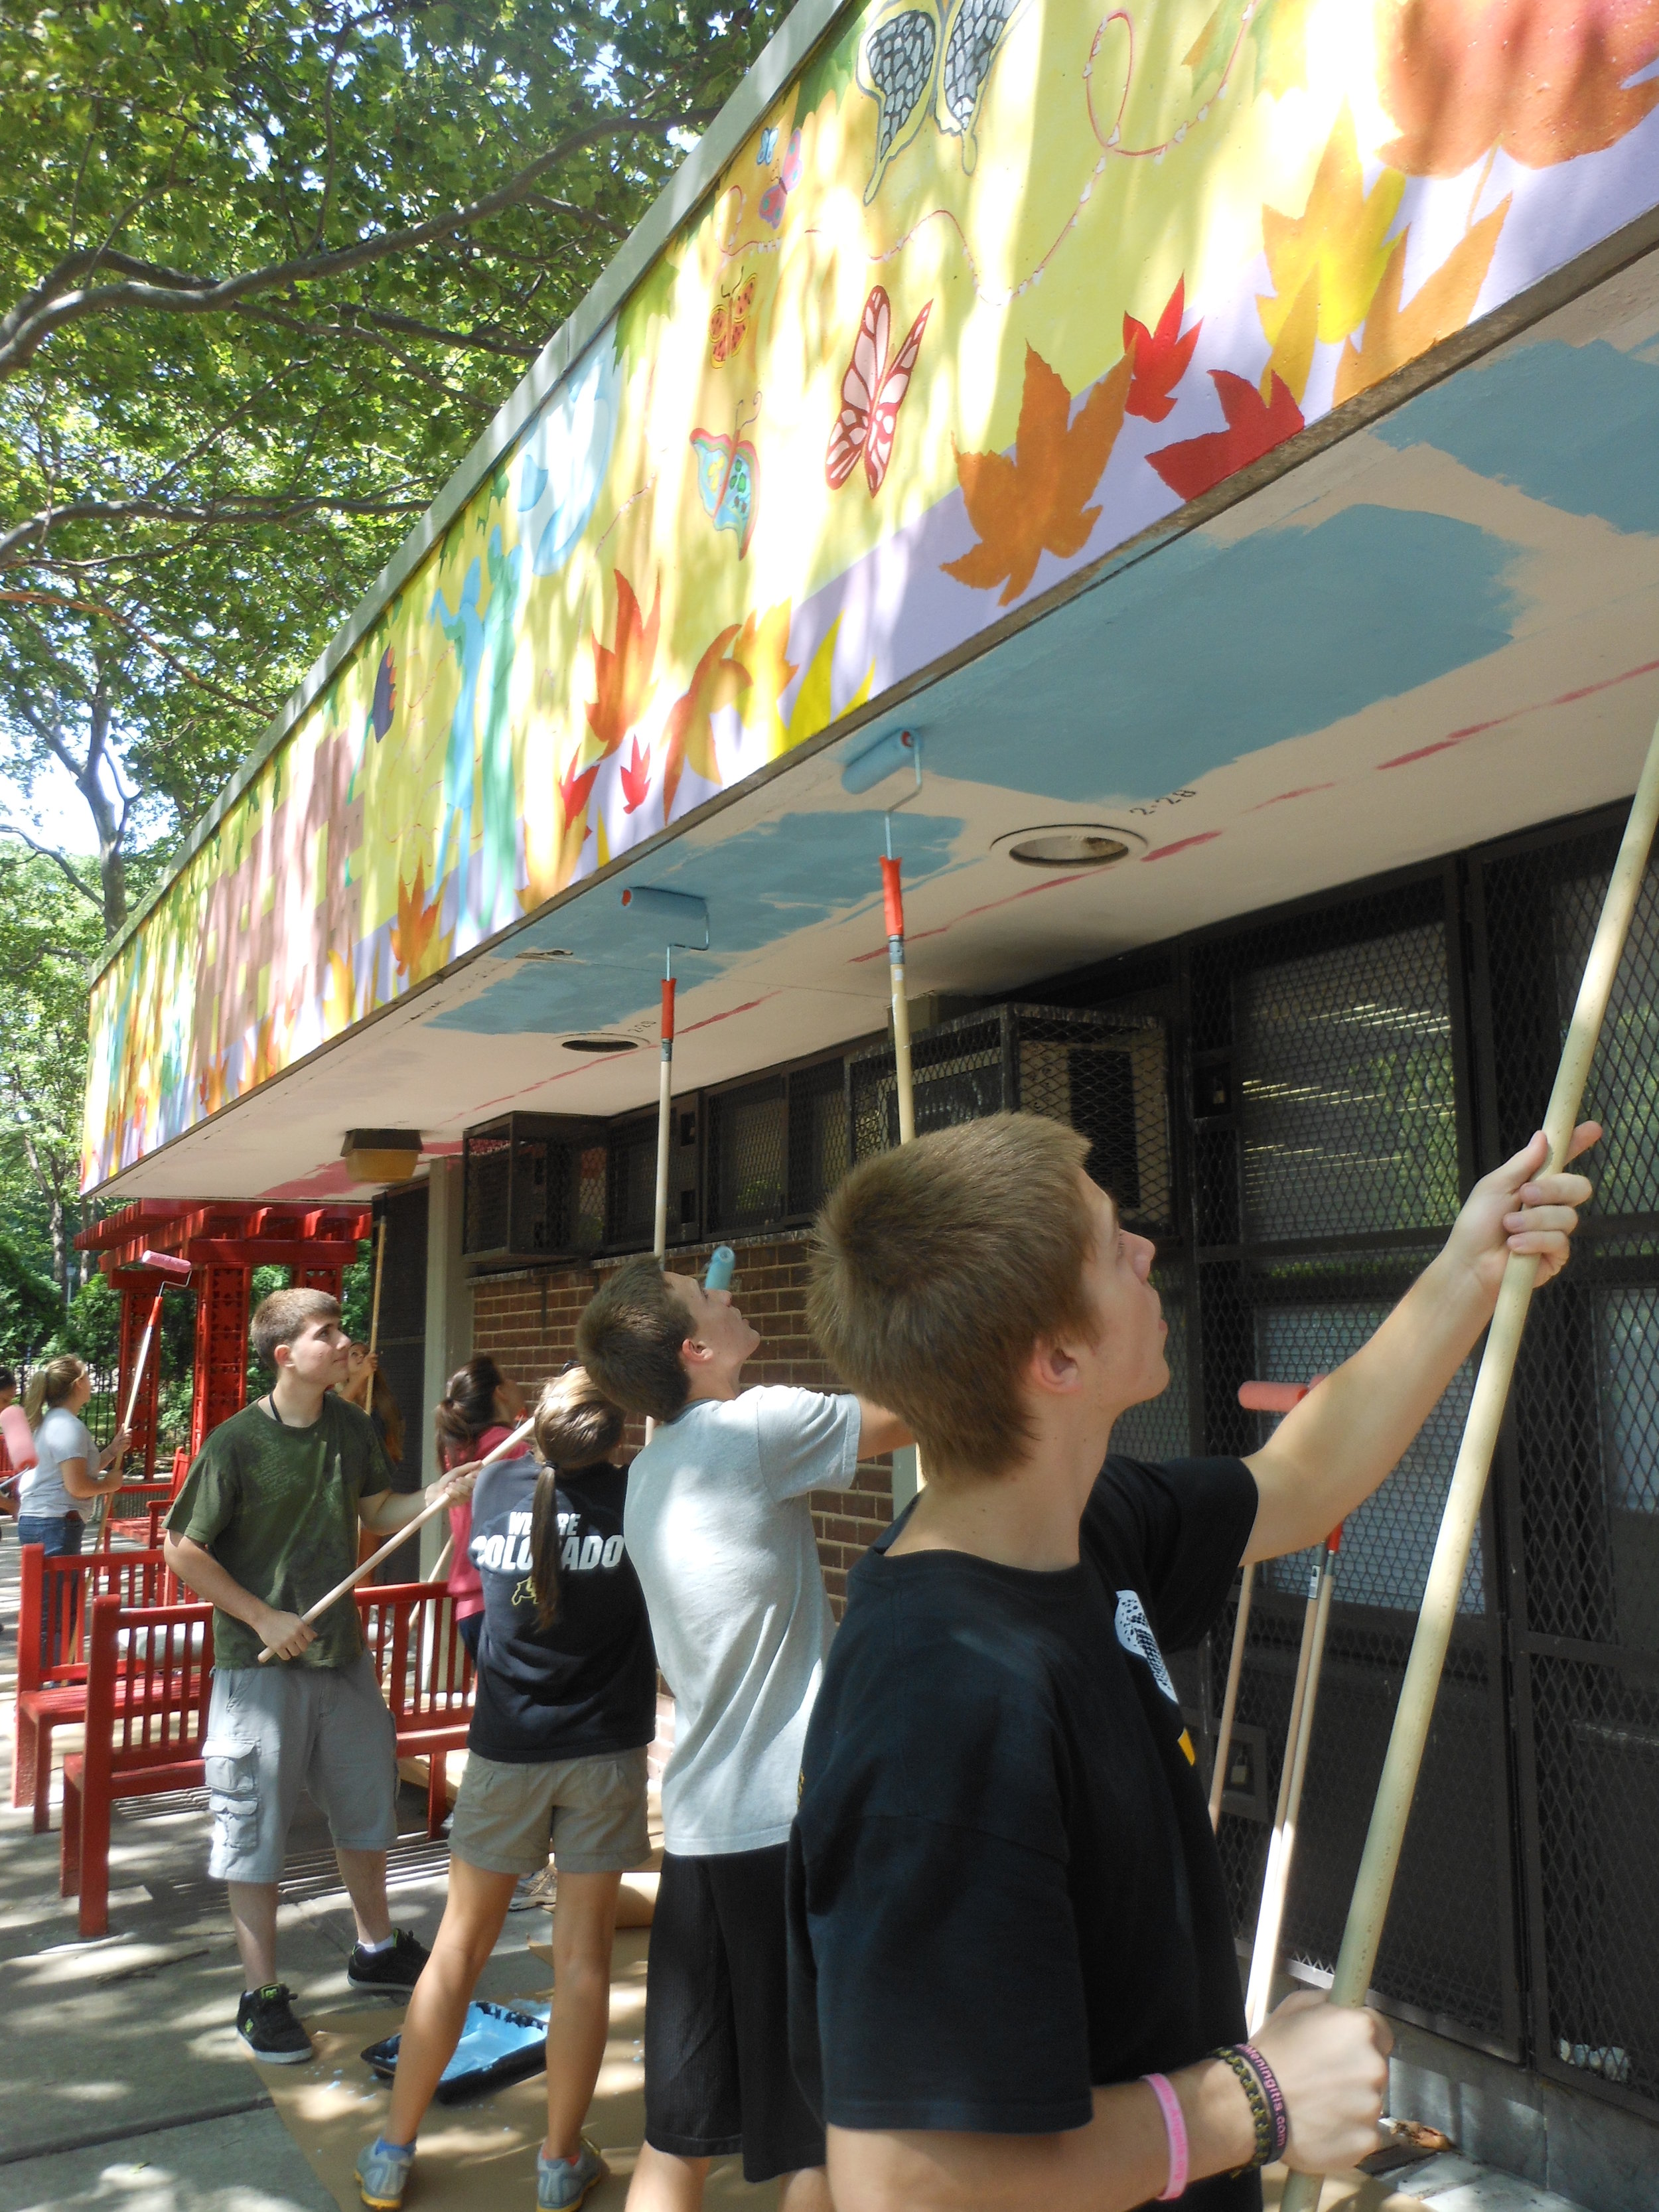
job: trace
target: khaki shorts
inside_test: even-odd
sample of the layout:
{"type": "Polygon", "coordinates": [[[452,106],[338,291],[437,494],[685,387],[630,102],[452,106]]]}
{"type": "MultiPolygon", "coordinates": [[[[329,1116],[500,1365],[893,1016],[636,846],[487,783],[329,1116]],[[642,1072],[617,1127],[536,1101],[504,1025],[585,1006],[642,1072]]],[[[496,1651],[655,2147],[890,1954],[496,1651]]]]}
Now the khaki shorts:
{"type": "Polygon", "coordinates": [[[452,1854],[483,1872],[519,1875],[538,1873],[546,1865],[550,1848],[559,1871],[570,1874],[619,1872],[642,1865],[651,1856],[647,1817],[647,1748],[543,1764],[505,1764],[470,1752],[449,1830],[452,1854]]]}

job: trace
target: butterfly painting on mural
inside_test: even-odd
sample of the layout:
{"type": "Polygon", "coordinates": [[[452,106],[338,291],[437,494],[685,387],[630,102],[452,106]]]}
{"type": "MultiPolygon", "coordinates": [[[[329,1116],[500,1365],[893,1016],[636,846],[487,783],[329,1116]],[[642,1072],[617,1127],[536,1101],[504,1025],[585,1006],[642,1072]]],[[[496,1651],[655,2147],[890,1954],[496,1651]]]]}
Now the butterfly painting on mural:
{"type": "Polygon", "coordinates": [[[698,460],[698,488],[702,504],[716,531],[729,531],[738,537],[738,559],[746,556],[757,520],[759,498],[759,466],[757,448],[743,434],[758,415],[758,401],[753,412],[737,420],[730,434],[694,428],[690,440],[698,460]]]}
{"type": "Polygon", "coordinates": [[[873,498],[881,488],[890,459],[899,410],[908,388],[933,302],[925,303],[895,356],[888,357],[893,314],[887,292],[878,284],[867,295],[852,356],[842,380],[840,409],[830,438],[825,463],[826,481],[832,490],[840,489],[862,459],[870,495],[873,498]]]}
{"type": "Polygon", "coordinates": [[[779,131],[777,125],[769,125],[762,131],[756,158],[757,166],[769,166],[774,159],[779,131]]]}
{"type": "Polygon", "coordinates": [[[739,286],[721,293],[709,318],[710,359],[718,367],[734,358],[743,347],[750,327],[757,280],[751,276],[739,286]]]}
{"type": "Polygon", "coordinates": [[[1027,0],[890,0],[878,14],[860,49],[856,72],[860,89],[878,104],[876,159],[864,195],[866,204],[874,198],[889,163],[914,141],[930,112],[939,131],[959,138],[963,173],[972,173],[978,156],[975,131],[982,97],[1002,41],[1027,0]]]}
{"type": "Polygon", "coordinates": [[[759,204],[761,219],[775,232],[781,224],[787,198],[798,184],[801,173],[801,132],[798,130],[793,132],[777,175],[763,193],[759,204]]]}

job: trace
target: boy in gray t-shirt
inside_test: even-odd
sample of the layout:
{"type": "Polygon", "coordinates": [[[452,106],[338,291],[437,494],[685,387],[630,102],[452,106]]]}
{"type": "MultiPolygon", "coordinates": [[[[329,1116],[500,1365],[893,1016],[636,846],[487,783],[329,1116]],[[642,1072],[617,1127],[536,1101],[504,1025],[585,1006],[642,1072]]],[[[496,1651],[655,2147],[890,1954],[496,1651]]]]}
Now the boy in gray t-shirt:
{"type": "Polygon", "coordinates": [[[749,2182],[782,2177],[779,2212],[829,2212],[823,2130],[795,2084],[787,2056],[784,1871],[805,1736],[832,1630],[807,1501],[811,1490],[848,1487],[858,1461],[912,1441],[895,1416],[853,1397],[771,1387],[739,1393],[740,1370],[761,1340],[730,1297],[643,1258],[623,1267],[594,1294],[578,1326],[577,1352],[591,1375],[617,1403],[659,1424],[630,1469],[623,1533],[646,1597],[660,1665],[676,1699],[676,1744],[663,1781],[665,1855],[647,1972],[645,2142],[629,2193],[629,2212],[659,2212],[697,2203],[710,2160],[741,2150],[749,2182]]]}

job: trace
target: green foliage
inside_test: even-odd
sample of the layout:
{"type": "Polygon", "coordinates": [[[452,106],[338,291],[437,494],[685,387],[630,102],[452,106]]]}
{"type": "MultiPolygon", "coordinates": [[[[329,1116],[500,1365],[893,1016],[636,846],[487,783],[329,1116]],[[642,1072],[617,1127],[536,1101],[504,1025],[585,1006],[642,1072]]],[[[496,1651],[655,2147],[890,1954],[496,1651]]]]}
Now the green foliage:
{"type": "Polygon", "coordinates": [[[51,1352],[69,1352],[79,1355],[90,1366],[101,1370],[113,1370],[119,1358],[121,1295],[101,1273],[94,1275],[76,1293],[66,1311],[54,1316],[58,1322],[50,1348],[51,1352]]]}
{"type": "Polygon", "coordinates": [[[70,0],[58,8],[0,11],[0,79],[9,88],[0,167],[0,757],[22,781],[69,771],[87,797],[98,854],[78,874],[112,930],[144,885],[125,879],[131,859],[193,820],[559,322],[572,310],[784,14],[783,0],[752,0],[720,15],[662,0],[486,0],[465,9],[422,0],[182,0],[161,9],[70,0]]]}
{"type": "Polygon", "coordinates": [[[359,1243],[357,1261],[343,1271],[342,1325],[351,1341],[367,1344],[370,1332],[374,1265],[372,1240],[363,1239],[359,1243]]]}
{"type": "Polygon", "coordinates": [[[0,1231],[0,1358],[10,1365],[33,1357],[64,1318],[55,1286],[31,1266],[13,1237],[0,1231]]]}
{"type": "Polygon", "coordinates": [[[38,1267],[49,1267],[64,1291],[68,1287],[69,1241],[79,1220],[78,1193],[81,1115],[87,1047],[87,985],[103,936],[97,916],[46,859],[0,848],[0,972],[8,986],[0,1017],[0,1223],[25,1243],[38,1267]]]}

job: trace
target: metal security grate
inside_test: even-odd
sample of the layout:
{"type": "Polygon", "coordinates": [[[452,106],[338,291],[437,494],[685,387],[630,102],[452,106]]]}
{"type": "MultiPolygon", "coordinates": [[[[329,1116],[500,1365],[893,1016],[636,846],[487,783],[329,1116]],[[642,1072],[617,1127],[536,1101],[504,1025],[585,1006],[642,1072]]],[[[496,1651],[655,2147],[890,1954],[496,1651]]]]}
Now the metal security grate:
{"type": "MultiPolygon", "coordinates": [[[[1589,1164],[1598,1189],[1565,1278],[1535,1302],[1516,1372],[1513,1421],[1499,1468],[1508,1510],[1521,1531],[1519,1583],[1511,1634],[1522,1728],[1519,1767],[1526,1902],[1539,1967],[1533,1998],[1535,2060],[1544,2070],[1605,2095],[1659,2104],[1659,872],[1649,869],[1585,1096],[1585,1111],[1607,1130],[1589,1164]]],[[[1622,827],[1617,820],[1595,835],[1528,842],[1493,856],[1476,873],[1480,941],[1490,974],[1489,1080],[1494,1100],[1493,1159],[1519,1147],[1536,1125],[1552,1079],[1622,827]]]]}
{"type": "MultiPolygon", "coordinates": [[[[1252,1451],[1271,1425],[1237,1407],[1237,1386],[1247,1379],[1305,1382],[1339,1365],[1366,1340],[1437,1245],[1457,1209],[1462,1157],[1453,1003],[1441,882],[1435,878],[1380,897],[1199,941],[1191,951],[1193,1174],[1204,1431],[1208,1449],[1252,1451]]],[[[1285,1955],[1316,1982],[1333,1969],[1473,1378],[1465,1371],[1448,1393],[1394,1478],[1352,1517],[1342,1554],[1285,1928],[1285,1955]]],[[[1516,2043],[1504,1838],[1497,1815],[1501,1731],[1481,1556],[1465,1578],[1462,1613],[1375,1981],[1395,2008],[1503,2050],[1516,2043]]],[[[1241,1935],[1253,1931],[1314,1554],[1271,1563],[1259,1577],[1238,1713],[1252,1767],[1249,1798],[1229,1797],[1219,1838],[1241,1935]]],[[[1231,1621],[1212,1638],[1212,1706],[1218,1705],[1231,1621]]]]}
{"type": "MultiPolygon", "coordinates": [[[[1172,1219],[1172,1185],[1164,1025],[1152,1015],[1117,1015],[1014,1005],[966,1015],[918,1032],[911,1044],[916,1124],[918,1134],[1006,1109],[1042,1113],[1076,1128],[1091,1141],[1087,1170],[1115,1198],[1124,1218],[1138,1227],[1164,1229],[1172,1219]]],[[[848,1069],[853,1156],[862,1159],[899,1141],[894,1049],[888,1043],[853,1056],[848,1069]]]]}
{"type": "MultiPolygon", "coordinates": [[[[654,1110],[623,1118],[610,1125],[606,1148],[605,1243],[609,1249],[624,1250],[650,1249],[653,1235],[659,1116],[654,1110]]],[[[670,1134],[666,1241],[669,1246],[697,1241],[702,1233],[699,1097],[695,1094],[673,1101],[670,1134]]]]}
{"type": "Polygon", "coordinates": [[[465,1133],[463,1250],[468,1257],[519,1261],[592,1253],[604,1237],[603,1185],[599,1176],[605,1135],[604,1125],[568,1117],[515,1114],[470,1130],[465,1133]]]}
{"type": "Polygon", "coordinates": [[[845,1060],[840,1056],[781,1071],[750,1083],[708,1094],[708,1212],[710,1234],[732,1234],[806,1224],[845,1172],[848,1156],[845,1060]]]}

